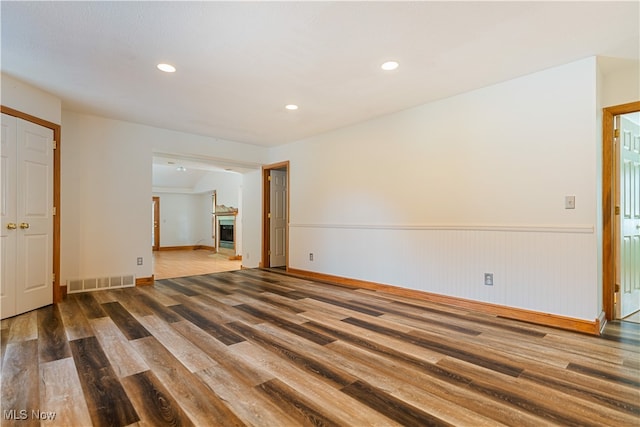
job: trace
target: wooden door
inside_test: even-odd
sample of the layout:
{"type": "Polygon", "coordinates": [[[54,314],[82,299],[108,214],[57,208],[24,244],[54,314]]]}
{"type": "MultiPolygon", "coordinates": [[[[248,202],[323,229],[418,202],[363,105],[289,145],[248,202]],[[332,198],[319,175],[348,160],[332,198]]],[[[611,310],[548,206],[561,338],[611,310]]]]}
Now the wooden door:
{"type": "Polygon", "coordinates": [[[2,163],[8,165],[3,177],[2,215],[3,223],[2,254],[2,293],[3,307],[2,318],[26,312],[53,303],[53,167],[53,131],[40,125],[7,115],[3,115],[2,163]]]}
{"type": "MultiPolygon", "coordinates": [[[[619,173],[617,174],[619,183],[619,247],[618,279],[619,287],[619,317],[623,318],[635,312],[640,310],[640,124],[636,123],[630,119],[631,115],[617,116],[618,136],[617,140],[619,173]]],[[[638,113],[633,117],[640,117],[638,113]]]]}
{"type": "Polygon", "coordinates": [[[270,266],[275,267],[286,266],[287,216],[287,171],[277,170],[270,170],[270,214],[270,266]]]}

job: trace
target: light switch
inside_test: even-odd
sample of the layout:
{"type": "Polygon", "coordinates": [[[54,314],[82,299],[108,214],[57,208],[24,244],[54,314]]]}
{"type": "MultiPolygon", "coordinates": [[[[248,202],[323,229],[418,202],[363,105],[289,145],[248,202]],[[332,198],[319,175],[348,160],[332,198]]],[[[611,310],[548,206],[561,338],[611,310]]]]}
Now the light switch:
{"type": "Polygon", "coordinates": [[[575,196],[571,195],[567,195],[566,197],[565,195],[565,209],[575,209],[575,196]]]}

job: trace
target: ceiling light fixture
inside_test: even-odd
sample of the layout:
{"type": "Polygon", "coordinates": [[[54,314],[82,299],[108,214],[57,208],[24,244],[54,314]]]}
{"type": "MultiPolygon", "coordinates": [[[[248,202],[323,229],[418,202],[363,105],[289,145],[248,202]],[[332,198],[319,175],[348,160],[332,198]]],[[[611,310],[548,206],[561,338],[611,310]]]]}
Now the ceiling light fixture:
{"type": "Polygon", "coordinates": [[[391,71],[397,69],[399,65],[399,63],[395,61],[386,61],[388,62],[384,62],[381,66],[381,69],[387,71],[391,71]]]}
{"type": "Polygon", "coordinates": [[[183,172],[187,170],[184,166],[179,166],[175,169],[178,170],[176,171],[183,172]]]}
{"type": "Polygon", "coordinates": [[[157,65],[157,68],[163,72],[172,73],[176,71],[176,68],[173,66],[169,64],[163,63],[161,63],[157,65]]]}
{"type": "Polygon", "coordinates": [[[289,104],[285,106],[286,109],[291,111],[296,110],[299,108],[297,105],[293,104],[289,104]]]}

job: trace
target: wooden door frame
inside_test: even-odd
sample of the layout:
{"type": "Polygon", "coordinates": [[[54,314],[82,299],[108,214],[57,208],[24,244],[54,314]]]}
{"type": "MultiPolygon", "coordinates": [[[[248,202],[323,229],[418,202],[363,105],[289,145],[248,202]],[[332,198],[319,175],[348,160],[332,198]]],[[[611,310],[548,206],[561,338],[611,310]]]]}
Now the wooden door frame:
{"type": "Polygon", "coordinates": [[[54,278],[53,283],[53,303],[61,302],[66,295],[67,291],[66,286],[60,286],[60,219],[61,215],[60,194],[60,163],[61,141],[61,126],[57,124],[0,104],[0,112],[12,116],[22,119],[52,130],[53,132],[53,138],[57,145],[53,152],[53,205],[56,210],[55,215],[53,215],[53,244],[52,265],[54,278]]]}
{"type": "Polygon", "coordinates": [[[152,196],[152,200],[154,204],[153,218],[154,226],[153,233],[154,231],[154,244],[151,250],[156,251],[160,250],[160,196],[152,196]],[[157,226],[155,225],[157,221],[157,226]]]}
{"type": "Polygon", "coordinates": [[[271,170],[275,170],[286,169],[287,173],[286,208],[287,213],[286,236],[285,246],[286,258],[285,267],[287,271],[289,267],[289,232],[290,180],[290,161],[284,161],[275,164],[267,165],[262,167],[262,185],[263,189],[262,194],[262,246],[260,268],[266,268],[270,267],[270,222],[269,213],[271,208],[270,191],[270,182],[269,178],[271,170]]]}
{"type": "Polygon", "coordinates": [[[615,319],[614,307],[615,285],[616,268],[615,261],[617,248],[615,242],[616,227],[615,222],[615,204],[616,200],[615,185],[615,159],[614,136],[614,116],[640,111],[640,101],[604,108],[602,122],[603,135],[602,176],[603,183],[602,190],[602,205],[603,227],[602,247],[603,277],[603,311],[607,321],[615,319]]]}

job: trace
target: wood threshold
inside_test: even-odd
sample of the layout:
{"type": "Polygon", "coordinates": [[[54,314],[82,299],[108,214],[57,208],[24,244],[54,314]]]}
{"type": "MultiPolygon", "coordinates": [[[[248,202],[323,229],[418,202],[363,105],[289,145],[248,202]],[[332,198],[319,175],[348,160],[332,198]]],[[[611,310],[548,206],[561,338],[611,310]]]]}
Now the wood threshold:
{"type": "Polygon", "coordinates": [[[529,310],[461,298],[383,284],[304,270],[288,268],[287,273],[305,278],[326,281],[348,286],[386,292],[390,294],[407,297],[459,307],[497,316],[541,325],[599,336],[604,325],[601,320],[604,314],[591,321],[529,310]]]}
{"type": "Polygon", "coordinates": [[[151,277],[144,277],[136,278],[136,286],[150,286],[154,285],[155,282],[154,275],[149,276],[151,277]]]}

